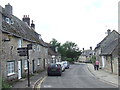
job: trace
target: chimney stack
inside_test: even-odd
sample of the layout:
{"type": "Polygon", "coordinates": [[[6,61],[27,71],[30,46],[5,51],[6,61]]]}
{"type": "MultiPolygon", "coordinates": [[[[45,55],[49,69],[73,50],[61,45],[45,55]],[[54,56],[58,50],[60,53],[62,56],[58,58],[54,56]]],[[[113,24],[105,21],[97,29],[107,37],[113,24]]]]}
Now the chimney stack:
{"type": "Polygon", "coordinates": [[[92,47],[90,47],[90,50],[92,50],[92,47]]]}
{"type": "Polygon", "coordinates": [[[13,14],[13,10],[12,6],[8,3],[9,4],[5,5],[5,10],[7,13],[12,15],[13,14]]]}
{"type": "Polygon", "coordinates": [[[84,53],[84,49],[83,47],[83,51],[84,53]]]}
{"type": "Polygon", "coordinates": [[[31,28],[34,29],[35,29],[35,23],[34,25],[33,21],[32,19],[31,28]]]}
{"type": "Polygon", "coordinates": [[[22,20],[28,24],[30,27],[30,20],[29,15],[27,16],[28,15],[24,15],[22,19],[22,20]]]}
{"type": "Polygon", "coordinates": [[[107,31],[108,36],[111,32],[111,30],[109,28],[107,31]]]}

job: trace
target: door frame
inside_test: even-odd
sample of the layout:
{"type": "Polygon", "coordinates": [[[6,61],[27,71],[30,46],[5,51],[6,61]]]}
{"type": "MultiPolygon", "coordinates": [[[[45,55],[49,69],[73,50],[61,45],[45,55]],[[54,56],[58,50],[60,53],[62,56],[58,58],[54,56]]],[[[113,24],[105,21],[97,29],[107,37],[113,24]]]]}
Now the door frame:
{"type": "Polygon", "coordinates": [[[22,77],[22,60],[19,60],[18,63],[18,79],[21,79],[22,77]]]}

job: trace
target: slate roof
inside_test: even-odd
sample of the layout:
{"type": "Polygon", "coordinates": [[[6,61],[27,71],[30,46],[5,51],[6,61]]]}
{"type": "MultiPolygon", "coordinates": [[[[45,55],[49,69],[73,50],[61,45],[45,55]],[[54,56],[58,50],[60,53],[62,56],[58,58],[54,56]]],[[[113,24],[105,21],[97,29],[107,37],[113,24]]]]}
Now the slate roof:
{"type": "Polygon", "coordinates": [[[13,34],[12,35],[23,39],[34,43],[37,43],[45,47],[46,47],[46,46],[45,42],[41,39],[39,39],[39,34],[34,30],[26,23],[25,22],[20,20],[20,19],[13,15],[8,14],[5,10],[6,9],[2,8],[2,12],[0,12],[3,16],[2,27],[2,32],[7,33],[13,34]],[[4,19],[4,17],[12,18],[14,22],[14,24],[8,24],[4,19]]]}
{"type": "Polygon", "coordinates": [[[95,48],[95,50],[100,47],[103,48],[110,44],[110,43],[116,39],[118,39],[119,33],[116,31],[114,30],[108,35],[99,43],[97,45],[95,48]]]}
{"type": "Polygon", "coordinates": [[[61,54],[59,52],[55,52],[55,48],[54,50],[55,46],[53,49],[53,45],[49,43],[46,43],[48,48],[48,54],[51,55],[59,56],[61,54]]]}
{"type": "Polygon", "coordinates": [[[104,48],[102,51],[101,55],[111,55],[114,50],[118,47],[118,39],[115,40],[110,43],[110,44],[105,47],[104,48]]]}
{"type": "Polygon", "coordinates": [[[93,55],[94,51],[95,50],[84,50],[84,52],[82,52],[81,56],[88,56],[93,55]]]}

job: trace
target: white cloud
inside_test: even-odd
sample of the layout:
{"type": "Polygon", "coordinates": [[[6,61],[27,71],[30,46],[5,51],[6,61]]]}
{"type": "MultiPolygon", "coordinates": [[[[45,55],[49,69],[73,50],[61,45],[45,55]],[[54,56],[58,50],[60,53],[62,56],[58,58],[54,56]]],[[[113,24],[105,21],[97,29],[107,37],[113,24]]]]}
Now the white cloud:
{"type": "Polygon", "coordinates": [[[118,12],[117,7],[118,9],[118,1],[120,0],[33,0],[21,0],[17,1],[13,0],[2,0],[0,2],[2,5],[3,6],[9,2],[13,7],[15,16],[16,16],[21,19],[25,13],[27,15],[29,14],[32,20],[33,19],[35,21],[36,27],[36,31],[42,35],[43,40],[48,41],[48,42],[54,38],[63,43],[68,40],[68,41],[72,41],[78,44],[81,49],[83,48],[83,47],[87,49],[88,48],[91,46],[95,47],[97,43],[98,43],[106,36],[105,33],[106,32],[108,28],[117,30],[118,28],[117,22],[118,12]],[[106,26],[107,24],[107,28],[106,26]]]}

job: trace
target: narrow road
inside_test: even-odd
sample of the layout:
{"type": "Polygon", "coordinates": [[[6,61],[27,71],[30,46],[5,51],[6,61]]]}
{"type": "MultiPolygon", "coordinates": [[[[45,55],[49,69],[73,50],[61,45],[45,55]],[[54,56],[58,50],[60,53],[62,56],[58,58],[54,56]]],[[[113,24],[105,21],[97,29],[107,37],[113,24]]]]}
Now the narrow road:
{"type": "Polygon", "coordinates": [[[99,80],[90,73],[88,69],[86,64],[77,64],[75,65],[76,64],[72,65],[71,64],[70,68],[65,70],[66,71],[62,73],[62,76],[47,76],[43,81],[40,86],[42,88],[116,88],[116,87],[106,83],[99,80]]]}

